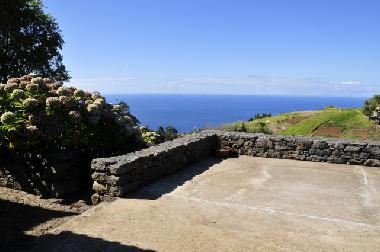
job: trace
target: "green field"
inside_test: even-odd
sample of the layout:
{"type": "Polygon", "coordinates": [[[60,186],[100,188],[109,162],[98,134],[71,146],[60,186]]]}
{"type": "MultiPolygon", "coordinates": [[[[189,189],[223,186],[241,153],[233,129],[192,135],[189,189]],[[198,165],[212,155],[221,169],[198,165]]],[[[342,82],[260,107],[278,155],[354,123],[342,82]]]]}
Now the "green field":
{"type": "Polygon", "coordinates": [[[272,134],[292,135],[333,137],[337,137],[357,139],[367,139],[380,140],[380,126],[373,122],[368,120],[368,117],[364,115],[360,109],[326,108],[326,109],[314,111],[306,111],[286,113],[271,117],[267,117],[262,119],[258,119],[248,122],[239,122],[222,125],[220,128],[224,130],[235,130],[240,131],[242,127],[246,129],[247,132],[261,132],[263,124],[272,134]]]}

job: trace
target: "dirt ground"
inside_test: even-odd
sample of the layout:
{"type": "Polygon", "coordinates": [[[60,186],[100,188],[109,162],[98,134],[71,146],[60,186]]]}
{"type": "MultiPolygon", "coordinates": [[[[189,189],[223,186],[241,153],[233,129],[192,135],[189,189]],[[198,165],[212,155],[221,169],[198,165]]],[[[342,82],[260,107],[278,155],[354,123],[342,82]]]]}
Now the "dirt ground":
{"type": "Polygon", "coordinates": [[[336,127],[328,126],[322,126],[320,127],[312,133],[313,135],[318,136],[336,137],[342,137],[343,133],[343,132],[340,128],[336,127]]]}
{"type": "Polygon", "coordinates": [[[35,238],[44,235],[50,230],[55,228],[77,215],[85,211],[90,208],[87,193],[83,193],[75,197],[64,200],[58,199],[43,199],[38,196],[25,193],[21,191],[0,187],[0,251],[28,250],[34,246],[35,238]]]}

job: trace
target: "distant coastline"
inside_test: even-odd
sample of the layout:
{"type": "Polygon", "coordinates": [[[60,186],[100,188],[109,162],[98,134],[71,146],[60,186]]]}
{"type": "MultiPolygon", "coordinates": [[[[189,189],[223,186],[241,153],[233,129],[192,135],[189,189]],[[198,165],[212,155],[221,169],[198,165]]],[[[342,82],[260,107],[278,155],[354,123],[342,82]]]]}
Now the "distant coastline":
{"type": "Polygon", "coordinates": [[[218,126],[224,123],[246,120],[257,113],[270,113],[273,115],[296,111],[315,110],[322,109],[327,106],[331,106],[346,108],[357,108],[362,106],[364,101],[367,97],[323,97],[301,96],[239,95],[192,95],[183,94],[179,95],[173,94],[110,94],[105,95],[108,101],[112,103],[123,101],[129,105],[133,114],[137,116],[143,125],[146,125],[153,129],[157,129],[159,125],[166,126],[171,125],[177,128],[181,132],[189,132],[195,129],[218,126]]]}

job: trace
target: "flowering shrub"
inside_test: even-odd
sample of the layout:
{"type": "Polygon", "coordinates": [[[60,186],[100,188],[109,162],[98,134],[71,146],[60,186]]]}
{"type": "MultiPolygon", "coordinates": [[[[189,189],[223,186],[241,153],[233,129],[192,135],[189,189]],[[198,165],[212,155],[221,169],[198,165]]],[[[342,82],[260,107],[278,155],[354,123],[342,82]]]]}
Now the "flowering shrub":
{"type": "Polygon", "coordinates": [[[149,128],[145,126],[141,126],[140,129],[144,142],[149,146],[156,145],[164,142],[173,140],[179,136],[178,132],[174,127],[170,126],[164,128],[160,126],[157,131],[153,131],[149,129],[149,128]]]}
{"type": "Polygon", "coordinates": [[[20,78],[12,78],[5,84],[0,84],[0,147],[2,151],[17,150],[36,150],[49,152],[59,150],[74,150],[83,151],[94,156],[110,155],[132,151],[142,146],[143,140],[138,125],[138,121],[129,111],[127,104],[123,103],[113,105],[106,102],[105,98],[98,93],[90,93],[76,88],[63,86],[50,79],[28,75],[20,78]]]}
{"type": "Polygon", "coordinates": [[[152,146],[161,143],[159,134],[151,130],[147,127],[146,126],[142,126],[141,125],[140,130],[142,133],[142,135],[144,142],[148,144],[148,146],[152,146]]]}

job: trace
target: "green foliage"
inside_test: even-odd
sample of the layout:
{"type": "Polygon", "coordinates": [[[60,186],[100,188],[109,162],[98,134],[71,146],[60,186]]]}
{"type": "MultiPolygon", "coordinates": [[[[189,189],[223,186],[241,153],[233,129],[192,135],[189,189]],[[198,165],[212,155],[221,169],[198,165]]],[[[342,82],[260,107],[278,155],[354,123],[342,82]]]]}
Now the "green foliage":
{"type": "Polygon", "coordinates": [[[169,141],[173,140],[178,137],[178,133],[177,129],[172,126],[168,126],[165,128],[164,129],[161,125],[156,132],[160,137],[160,141],[162,142],[169,141]]]}
{"type": "Polygon", "coordinates": [[[29,75],[16,79],[9,79],[7,84],[0,84],[0,113],[1,117],[0,130],[0,150],[37,150],[47,152],[58,150],[79,150],[94,156],[116,154],[134,150],[140,146],[142,142],[141,134],[137,126],[138,121],[129,111],[127,104],[121,103],[116,105],[108,104],[103,96],[97,93],[90,93],[70,87],[65,87],[49,79],[35,78],[29,75]]]}
{"type": "MultiPolygon", "coordinates": [[[[294,112],[281,114],[274,116],[261,119],[254,119],[253,121],[243,122],[247,132],[252,133],[262,132],[268,134],[273,133],[287,135],[315,135],[319,136],[353,138],[380,140],[380,127],[377,123],[368,120],[368,116],[365,115],[361,109],[349,109],[333,108],[329,107],[322,110],[294,112]]],[[[233,130],[240,131],[242,122],[237,122],[235,123],[227,124],[220,126],[220,129],[225,130],[233,130]]]]}
{"type": "Polygon", "coordinates": [[[268,134],[272,134],[272,133],[269,128],[267,124],[268,123],[260,122],[257,123],[258,127],[257,131],[253,133],[261,133],[268,134]]]}
{"type": "Polygon", "coordinates": [[[239,132],[247,132],[247,129],[244,122],[238,122],[240,123],[236,123],[234,129],[234,131],[239,132]]]}
{"type": "Polygon", "coordinates": [[[140,129],[144,142],[149,146],[157,145],[158,144],[162,142],[159,134],[153,131],[147,127],[145,126],[141,126],[140,129]]]}
{"type": "Polygon", "coordinates": [[[363,109],[363,113],[369,117],[369,119],[371,119],[375,121],[379,124],[380,124],[380,95],[376,95],[371,98],[365,101],[364,104],[363,109]]]}
{"type": "Polygon", "coordinates": [[[178,131],[172,126],[168,126],[165,128],[161,126],[159,127],[157,131],[154,131],[145,126],[143,126],[139,128],[141,130],[144,141],[148,146],[156,145],[164,142],[173,140],[179,136],[178,131]]]}
{"type": "Polygon", "coordinates": [[[269,117],[273,116],[272,115],[271,113],[263,113],[261,114],[255,114],[254,117],[252,117],[247,120],[248,122],[252,121],[256,119],[261,119],[269,117]]]}
{"type": "Polygon", "coordinates": [[[373,123],[369,122],[365,115],[364,115],[360,109],[328,109],[320,111],[313,116],[288,127],[288,128],[280,132],[281,134],[290,135],[313,135],[316,130],[322,126],[326,128],[332,128],[341,132],[342,137],[356,138],[353,132],[356,130],[360,130],[364,132],[368,132],[371,136],[371,130],[374,134],[376,132],[373,123]]]}
{"type": "Polygon", "coordinates": [[[20,76],[31,73],[52,78],[60,82],[68,80],[69,76],[62,62],[61,50],[64,43],[57,23],[55,19],[49,15],[44,13],[42,0],[1,0],[0,5],[0,83],[5,82],[10,76],[20,76]]]}
{"type": "Polygon", "coordinates": [[[337,110],[325,110],[325,113],[320,113],[299,123],[296,124],[289,127],[285,130],[281,132],[282,134],[289,135],[309,135],[315,130],[322,125],[326,123],[339,113],[337,110]]]}
{"type": "Polygon", "coordinates": [[[327,105],[327,107],[326,105],[324,109],[332,109],[337,108],[333,105],[327,105]]]}

